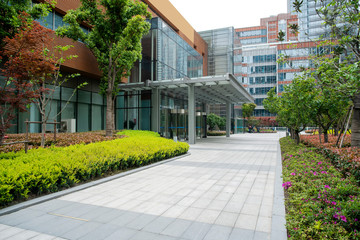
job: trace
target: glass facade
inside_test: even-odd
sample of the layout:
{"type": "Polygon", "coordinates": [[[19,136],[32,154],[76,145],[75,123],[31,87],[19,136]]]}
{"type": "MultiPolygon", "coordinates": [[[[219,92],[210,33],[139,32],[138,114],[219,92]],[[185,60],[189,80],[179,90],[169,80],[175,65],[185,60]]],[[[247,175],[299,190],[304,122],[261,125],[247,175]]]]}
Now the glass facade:
{"type": "MultiPolygon", "coordinates": [[[[82,81],[88,81],[87,89],[77,90],[71,87],[58,87],[55,91],[53,99],[46,107],[46,111],[49,115],[48,121],[52,122],[54,119],[59,122],[63,120],[72,119],[76,119],[76,124],[75,128],[77,132],[91,131],[104,129],[105,125],[105,119],[98,116],[103,116],[106,110],[105,102],[103,96],[96,92],[92,92],[91,89],[93,86],[99,84],[97,80],[83,78],[82,81]]],[[[11,128],[9,132],[12,133],[20,133],[25,132],[25,126],[24,122],[27,118],[30,121],[41,121],[41,116],[37,106],[33,103],[30,107],[28,112],[24,113],[19,113],[18,117],[14,123],[16,125],[11,128]]],[[[30,124],[29,128],[29,132],[33,133],[37,133],[41,132],[41,128],[40,124],[30,124]]],[[[53,131],[53,124],[47,124],[46,129],[49,131],[53,131]]],[[[60,125],[57,125],[57,129],[60,130],[60,125]]],[[[53,89],[52,85],[47,88],[53,89]]],[[[74,79],[75,83],[76,79],[74,79]]]]}
{"type": "Polygon", "coordinates": [[[221,75],[229,73],[233,74],[234,72],[234,28],[230,27],[231,28],[224,28],[206,31],[200,32],[200,36],[207,42],[208,46],[208,75],[212,76],[213,75],[221,75]]]}
{"type": "MultiPolygon", "coordinates": [[[[321,5],[330,3],[330,0],[321,1],[311,0],[303,0],[301,8],[300,7],[301,12],[297,13],[299,21],[299,40],[304,41],[318,39],[322,37],[326,37],[328,33],[328,28],[324,26],[323,22],[318,15],[316,11],[321,5]]],[[[295,11],[293,4],[293,0],[288,0],[288,12],[294,13],[295,11]]]]}
{"type": "MultiPolygon", "coordinates": [[[[184,40],[169,26],[159,18],[150,19],[151,29],[147,35],[143,37],[142,42],[143,49],[142,56],[142,60],[135,63],[134,67],[129,78],[129,82],[133,83],[140,82],[145,82],[146,80],[159,81],[175,79],[187,77],[191,78],[196,77],[201,77],[203,70],[203,57],[184,40]]],[[[151,100],[152,96],[151,90],[120,93],[117,98],[116,115],[116,129],[122,129],[126,128],[131,129],[151,130],[152,106],[151,100]]],[[[180,139],[186,139],[188,136],[187,126],[188,128],[187,98],[180,98],[166,91],[161,91],[160,96],[160,134],[165,137],[171,138],[176,136],[180,139]]],[[[205,125],[203,121],[204,116],[202,110],[198,110],[201,115],[197,120],[197,136],[201,137],[204,132],[205,125]]]]}

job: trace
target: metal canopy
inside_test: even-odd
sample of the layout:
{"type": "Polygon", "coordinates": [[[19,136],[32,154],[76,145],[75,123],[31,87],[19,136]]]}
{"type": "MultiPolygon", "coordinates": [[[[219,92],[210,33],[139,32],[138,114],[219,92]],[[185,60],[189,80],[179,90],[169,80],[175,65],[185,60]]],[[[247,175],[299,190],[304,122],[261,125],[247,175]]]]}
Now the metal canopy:
{"type": "Polygon", "coordinates": [[[247,102],[254,102],[253,98],[237,80],[232,74],[225,74],[227,75],[194,78],[186,78],[157,81],[149,81],[138,83],[119,84],[119,89],[126,91],[132,91],[149,90],[154,88],[163,89],[175,95],[179,96],[188,97],[188,85],[195,85],[195,98],[197,102],[202,102],[210,104],[223,104],[227,103],[240,104],[247,102]]]}

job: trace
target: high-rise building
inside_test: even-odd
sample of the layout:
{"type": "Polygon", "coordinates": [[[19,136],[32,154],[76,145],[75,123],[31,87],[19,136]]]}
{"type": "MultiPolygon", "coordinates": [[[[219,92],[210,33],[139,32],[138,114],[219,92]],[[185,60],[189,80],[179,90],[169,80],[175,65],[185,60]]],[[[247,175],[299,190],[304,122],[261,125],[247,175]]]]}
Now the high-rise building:
{"type": "Polygon", "coordinates": [[[297,14],[299,19],[298,23],[299,27],[299,41],[318,40],[320,37],[325,36],[329,32],[327,27],[324,26],[323,21],[319,16],[316,10],[325,5],[331,2],[331,0],[320,1],[310,0],[303,0],[300,8],[301,12],[297,13],[296,12],[293,4],[294,0],[287,0],[288,8],[288,13],[297,14]]]}
{"type": "MultiPolygon", "coordinates": [[[[234,74],[237,78],[255,99],[256,108],[254,112],[254,117],[273,117],[275,116],[263,108],[263,101],[267,96],[267,92],[275,88],[280,95],[282,85],[279,79],[281,76],[284,81],[282,71],[283,66],[277,62],[278,57],[280,53],[281,47],[277,39],[279,31],[284,31],[284,44],[288,46],[297,41],[297,35],[291,32],[289,25],[297,22],[297,16],[287,13],[260,19],[260,26],[241,28],[235,29],[234,40],[234,74]]],[[[234,107],[240,116],[241,107],[234,107]]]]}

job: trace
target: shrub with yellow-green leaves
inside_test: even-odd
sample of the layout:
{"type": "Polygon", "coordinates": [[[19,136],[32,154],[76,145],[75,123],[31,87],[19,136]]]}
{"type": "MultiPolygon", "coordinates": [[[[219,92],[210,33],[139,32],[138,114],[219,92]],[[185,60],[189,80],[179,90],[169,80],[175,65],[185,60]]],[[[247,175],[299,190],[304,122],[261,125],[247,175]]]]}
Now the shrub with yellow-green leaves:
{"type": "Polygon", "coordinates": [[[99,142],[86,145],[82,144],[73,145],[68,147],[59,147],[32,149],[26,154],[22,152],[14,154],[10,153],[7,158],[5,153],[1,155],[0,164],[0,205],[4,206],[14,201],[27,199],[31,195],[38,195],[44,193],[54,192],[72,186],[76,183],[87,181],[113,171],[123,170],[149,164],[160,160],[169,158],[186,153],[189,147],[186,143],[176,142],[164,138],[158,137],[157,133],[142,131],[125,131],[118,134],[130,136],[125,138],[108,141],[99,142]]]}

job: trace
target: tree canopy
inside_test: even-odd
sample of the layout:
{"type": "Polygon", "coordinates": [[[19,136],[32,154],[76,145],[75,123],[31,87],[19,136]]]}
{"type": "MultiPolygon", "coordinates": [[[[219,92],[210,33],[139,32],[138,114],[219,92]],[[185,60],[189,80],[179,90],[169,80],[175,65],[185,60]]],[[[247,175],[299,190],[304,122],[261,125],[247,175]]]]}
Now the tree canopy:
{"type": "Polygon", "coordinates": [[[127,0],[81,0],[81,6],[77,9],[68,11],[64,19],[69,25],[58,28],[56,33],[60,36],[66,36],[76,40],[80,39],[93,53],[97,60],[99,67],[103,74],[101,86],[102,86],[102,91],[106,96],[107,101],[106,120],[106,132],[107,136],[111,135],[115,127],[114,120],[114,105],[116,96],[119,91],[118,85],[124,77],[128,77],[135,61],[142,58],[141,51],[142,51],[141,42],[143,35],[147,33],[150,28],[150,24],[145,20],[151,16],[147,9],[147,5],[139,1],[127,0]],[[88,34],[84,33],[80,27],[81,24],[89,26],[91,30],[88,34]]]}

